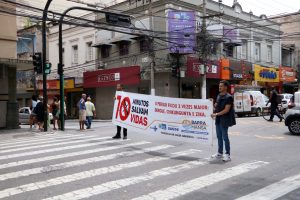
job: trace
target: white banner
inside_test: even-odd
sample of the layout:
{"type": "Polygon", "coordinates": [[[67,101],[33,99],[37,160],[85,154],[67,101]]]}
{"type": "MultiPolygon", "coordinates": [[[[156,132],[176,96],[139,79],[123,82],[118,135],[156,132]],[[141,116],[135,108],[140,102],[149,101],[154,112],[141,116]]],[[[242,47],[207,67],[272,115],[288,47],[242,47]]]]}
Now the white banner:
{"type": "Polygon", "coordinates": [[[136,131],[150,133],[154,135],[167,135],[174,138],[186,139],[192,141],[200,141],[208,144],[212,144],[213,122],[211,115],[213,112],[213,106],[212,102],[208,100],[192,99],[185,99],[162,97],[117,91],[112,120],[114,124],[126,128],[136,130],[136,131]]]}

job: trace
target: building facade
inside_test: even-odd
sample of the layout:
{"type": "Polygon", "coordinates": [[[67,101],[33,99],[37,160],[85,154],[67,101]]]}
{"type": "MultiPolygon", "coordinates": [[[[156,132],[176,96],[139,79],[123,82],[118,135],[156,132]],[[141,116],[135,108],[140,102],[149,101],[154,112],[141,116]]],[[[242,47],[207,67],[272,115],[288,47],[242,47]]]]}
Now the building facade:
{"type": "MultiPolygon", "coordinates": [[[[16,17],[11,15],[3,15],[0,19],[0,26],[6,28],[1,28],[0,33],[0,47],[1,45],[0,53],[0,86],[1,84],[0,93],[0,109],[1,113],[0,118],[0,128],[6,128],[11,129],[19,127],[18,121],[18,105],[16,97],[16,70],[20,63],[19,63],[17,59],[16,48],[17,38],[16,21],[16,17]]],[[[15,7],[4,3],[0,3],[0,6],[8,9],[6,10],[15,10],[15,7]]]]}
{"type": "MultiPolygon", "coordinates": [[[[95,36],[96,28],[85,28],[72,25],[63,25],[63,58],[64,70],[65,84],[64,91],[67,98],[67,109],[69,118],[73,118],[78,115],[77,108],[77,103],[80,98],[83,91],[83,73],[86,71],[96,71],[96,59],[95,61],[96,49],[92,46],[95,42],[95,36]]],[[[59,62],[58,29],[58,25],[50,26],[49,33],[49,60],[52,64],[52,68],[51,73],[48,77],[48,94],[51,104],[51,99],[55,96],[59,96],[59,76],[57,72],[57,66],[59,62]]],[[[91,20],[95,20],[95,14],[89,14],[82,17],[91,20]]],[[[84,91],[93,97],[95,95],[88,90],[84,91]]],[[[42,89],[42,85],[38,83],[38,89],[42,89]]]]}
{"type": "MultiPolygon", "coordinates": [[[[94,90],[96,95],[98,116],[103,119],[111,118],[113,103],[112,99],[115,92],[115,84],[120,83],[125,84],[125,90],[139,93],[150,94],[151,65],[155,64],[155,74],[154,79],[155,95],[172,97],[191,98],[201,98],[202,76],[199,71],[203,61],[199,60],[201,46],[196,42],[199,37],[201,41],[202,17],[202,10],[200,1],[194,0],[170,1],[157,0],[152,2],[152,21],[148,15],[149,11],[149,1],[133,1],[120,3],[108,8],[110,10],[133,14],[132,28],[127,30],[129,34],[120,33],[106,30],[96,30],[94,45],[97,49],[97,59],[96,66],[99,70],[95,71],[94,84],[90,84],[91,78],[88,74],[84,80],[84,88],[94,90]],[[149,53],[149,43],[147,36],[151,35],[150,28],[154,31],[154,60],[149,53]],[[172,69],[176,65],[180,65],[180,78],[172,76],[172,69]],[[128,77],[132,69],[132,74],[131,78],[135,80],[137,75],[140,80],[129,84],[128,77]],[[136,66],[140,66],[140,75],[134,72],[136,66]]],[[[206,5],[208,17],[206,21],[207,26],[208,56],[205,63],[207,67],[207,79],[206,88],[207,98],[215,98],[217,94],[217,82],[221,79],[227,79],[236,84],[242,84],[257,85],[254,79],[254,71],[253,64],[269,67],[279,70],[279,66],[281,62],[281,45],[280,40],[272,40],[280,35],[280,26],[275,22],[269,20],[264,16],[255,16],[251,13],[244,12],[241,6],[236,0],[232,7],[208,0],[206,5]]],[[[127,31],[123,28],[116,28],[112,30],[127,31]]],[[[265,83],[260,83],[262,87],[266,87],[265,83]]]]}

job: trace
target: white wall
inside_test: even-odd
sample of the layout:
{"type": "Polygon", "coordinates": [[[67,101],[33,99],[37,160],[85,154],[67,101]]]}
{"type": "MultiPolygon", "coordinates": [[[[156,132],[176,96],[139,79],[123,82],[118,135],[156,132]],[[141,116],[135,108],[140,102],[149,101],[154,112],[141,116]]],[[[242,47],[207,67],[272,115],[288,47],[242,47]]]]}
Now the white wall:
{"type": "MultiPolygon", "coordinates": [[[[96,48],[92,48],[93,50],[93,61],[87,63],[87,43],[90,42],[95,43],[95,28],[80,28],[76,27],[68,30],[63,31],[63,39],[64,57],[63,55],[64,61],[64,71],[65,77],[82,77],[82,73],[84,70],[95,69],[95,65],[93,65],[94,61],[96,57],[96,48]],[[72,46],[78,45],[78,64],[72,66],[72,46]],[[86,68],[81,68],[86,65],[86,68]],[[79,64],[82,67],[78,67],[79,64]]],[[[50,34],[49,41],[49,60],[52,64],[52,74],[48,77],[53,78],[58,77],[57,72],[57,65],[59,61],[58,40],[58,34],[56,34],[57,28],[53,26],[52,31],[54,31],[50,34]]]]}

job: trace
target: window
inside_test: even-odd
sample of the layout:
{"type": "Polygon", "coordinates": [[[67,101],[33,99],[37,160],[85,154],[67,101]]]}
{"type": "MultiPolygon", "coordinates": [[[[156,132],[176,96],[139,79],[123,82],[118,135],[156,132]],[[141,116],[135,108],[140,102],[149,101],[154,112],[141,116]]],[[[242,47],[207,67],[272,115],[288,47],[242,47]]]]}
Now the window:
{"type": "Polygon", "coordinates": [[[260,43],[255,43],[255,52],[254,57],[255,55],[255,61],[261,61],[261,47],[260,43]]]}
{"type": "Polygon", "coordinates": [[[122,56],[130,54],[129,53],[129,43],[127,42],[123,42],[125,41],[119,43],[119,55],[122,56]]]}
{"type": "Polygon", "coordinates": [[[88,62],[93,60],[94,59],[93,56],[93,51],[92,42],[88,42],[87,44],[86,42],[86,61],[88,62]]]}
{"type": "Polygon", "coordinates": [[[101,48],[101,58],[108,58],[110,55],[110,46],[103,45],[101,48]]]}
{"type": "Polygon", "coordinates": [[[273,46],[269,45],[267,47],[267,62],[271,63],[272,61],[272,47],[273,46]]]}
{"type": "Polygon", "coordinates": [[[225,44],[224,47],[225,47],[224,50],[226,54],[227,57],[233,57],[234,53],[234,48],[233,44],[225,44]]]}
{"type": "Polygon", "coordinates": [[[72,64],[78,64],[78,47],[79,46],[76,45],[72,46],[72,64]]]}
{"type": "Polygon", "coordinates": [[[141,40],[140,41],[140,52],[147,52],[149,49],[149,43],[147,39],[143,39],[141,40]]]}
{"type": "Polygon", "coordinates": [[[247,50],[248,46],[247,41],[243,41],[242,44],[241,49],[242,47],[241,52],[241,59],[247,59],[248,48],[247,50]]]}

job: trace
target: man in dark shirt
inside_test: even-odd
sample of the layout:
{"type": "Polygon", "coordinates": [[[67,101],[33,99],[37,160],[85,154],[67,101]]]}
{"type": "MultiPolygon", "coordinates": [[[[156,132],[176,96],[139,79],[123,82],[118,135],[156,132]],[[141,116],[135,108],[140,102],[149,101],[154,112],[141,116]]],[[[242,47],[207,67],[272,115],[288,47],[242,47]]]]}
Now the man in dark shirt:
{"type": "MultiPolygon", "coordinates": [[[[121,131],[122,127],[121,126],[117,126],[117,131],[116,135],[111,138],[116,139],[120,139],[121,137],[121,131]]],[[[125,128],[123,128],[123,139],[126,140],[127,138],[127,129],[125,128]]],[[[123,91],[123,86],[121,84],[117,84],[117,86],[116,90],[119,91],[123,91]]],[[[116,100],[116,97],[114,97],[114,100],[116,100]]]]}
{"type": "Polygon", "coordinates": [[[230,143],[228,135],[228,128],[236,124],[233,103],[233,97],[227,92],[229,87],[229,82],[225,81],[221,81],[219,84],[219,90],[220,94],[218,95],[216,104],[215,105],[215,113],[212,114],[212,117],[216,119],[215,123],[216,125],[216,130],[218,142],[218,152],[214,155],[212,155],[212,159],[221,159],[226,162],[231,160],[230,153],[230,143]],[[226,153],[223,156],[223,142],[224,140],[226,153]]]}
{"type": "Polygon", "coordinates": [[[270,102],[271,104],[271,115],[269,120],[268,121],[272,122],[275,115],[280,119],[280,123],[282,121],[283,117],[279,114],[278,109],[278,103],[277,99],[279,94],[278,93],[275,88],[272,88],[271,95],[269,100],[267,104],[270,102]]]}

